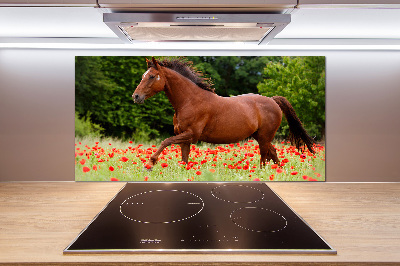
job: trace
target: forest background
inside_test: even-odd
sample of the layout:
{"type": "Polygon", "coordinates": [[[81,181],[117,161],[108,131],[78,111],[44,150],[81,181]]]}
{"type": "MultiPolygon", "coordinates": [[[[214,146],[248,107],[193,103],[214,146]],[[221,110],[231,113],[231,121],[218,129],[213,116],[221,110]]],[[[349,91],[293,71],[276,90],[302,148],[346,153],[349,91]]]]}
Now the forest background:
{"type": "MultiPolygon", "coordinates": [[[[174,134],[172,120],[174,111],[164,92],[157,94],[141,105],[134,104],[131,96],[141,80],[143,74],[147,69],[145,57],[141,56],[77,56],[75,60],[75,137],[93,136],[98,138],[105,137],[118,138],[125,141],[130,140],[138,143],[153,140],[161,140],[174,134]]],[[[260,94],[269,97],[277,95],[286,97],[292,105],[308,133],[318,142],[323,142],[325,138],[325,57],[315,56],[304,57],[238,56],[189,56],[184,59],[193,62],[194,67],[212,81],[215,91],[218,95],[227,97],[250,93],[260,94]]],[[[275,138],[283,141],[289,134],[287,122],[284,118],[275,138]]],[[[155,57],[162,60],[167,57],[155,57]]]]}

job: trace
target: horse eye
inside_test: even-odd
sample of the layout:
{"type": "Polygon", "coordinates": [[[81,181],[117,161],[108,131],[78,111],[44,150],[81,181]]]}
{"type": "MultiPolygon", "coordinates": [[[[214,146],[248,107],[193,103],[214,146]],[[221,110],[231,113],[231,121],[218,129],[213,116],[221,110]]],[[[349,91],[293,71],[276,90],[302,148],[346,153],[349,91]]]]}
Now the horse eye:
{"type": "Polygon", "coordinates": [[[150,75],[149,78],[152,79],[156,77],[154,75],[150,75]]]}

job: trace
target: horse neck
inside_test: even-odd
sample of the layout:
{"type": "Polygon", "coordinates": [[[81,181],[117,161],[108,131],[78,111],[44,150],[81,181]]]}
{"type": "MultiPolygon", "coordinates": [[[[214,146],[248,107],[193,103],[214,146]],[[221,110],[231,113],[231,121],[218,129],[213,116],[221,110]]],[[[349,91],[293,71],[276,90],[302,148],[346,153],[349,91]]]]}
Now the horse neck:
{"type": "Polygon", "coordinates": [[[178,73],[172,70],[167,68],[163,68],[163,70],[167,83],[165,90],[166,95],[176,111],[180,109],[183,106],[190,103],[192,104],[196,101],[200,101],[204,99],[204,95],[208,91],[203,90],[194,83],[185,77],[178,73]]]}

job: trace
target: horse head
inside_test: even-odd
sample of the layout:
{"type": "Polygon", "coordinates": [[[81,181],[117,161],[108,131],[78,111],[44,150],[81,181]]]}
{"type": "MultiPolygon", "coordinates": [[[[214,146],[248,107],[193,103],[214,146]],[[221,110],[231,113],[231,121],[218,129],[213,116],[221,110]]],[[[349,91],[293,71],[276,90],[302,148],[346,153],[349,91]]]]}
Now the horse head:
{"type": "Polygon", "coordinates": [[[152,56],[152,61],[150,61],[146,58],[148,69],[143,75],[140,83],[137,87],[132,96],[135,103],[141,104],[147,99],[153,96],[157,93],[164,90],[166,83],[165,77],[162,71],[161,67],[156,60],[152,56]]]}

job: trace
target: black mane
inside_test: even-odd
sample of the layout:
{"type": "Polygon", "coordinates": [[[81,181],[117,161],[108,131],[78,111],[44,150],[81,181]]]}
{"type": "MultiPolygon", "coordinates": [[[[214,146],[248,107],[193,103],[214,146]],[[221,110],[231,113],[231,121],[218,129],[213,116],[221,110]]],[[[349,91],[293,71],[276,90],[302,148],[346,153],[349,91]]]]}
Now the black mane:
{"type": "MultiPolygon", "coordinates": [[[[175,71],[190,80],[202,89],[215,93],[215,89],[211,87],[213,85],[210,79],[203,77],[203,73],[199,71],[193,66],[193,62],[187,60],[183,58],[178,59],[165,59],[161,61],[157,60],[157,63],[161,66],[168,68],[175,71]]],[[[153,63],[152,61],[148,67],[154,67],[153,63]]]]}

